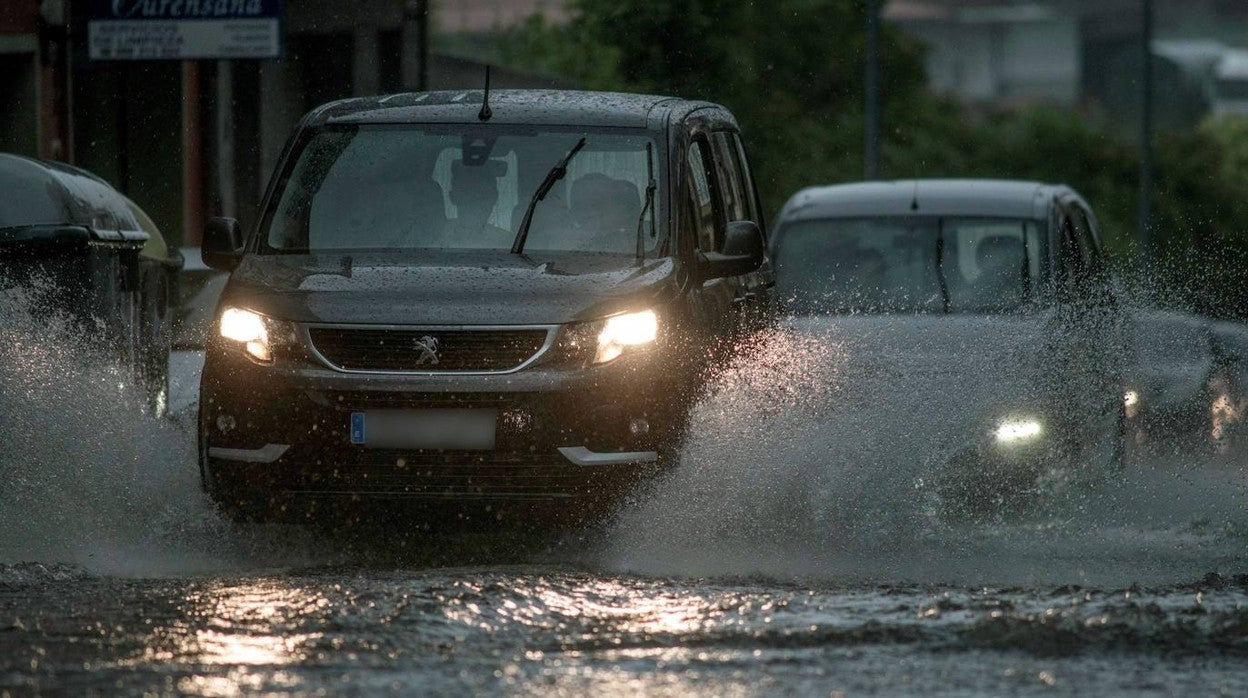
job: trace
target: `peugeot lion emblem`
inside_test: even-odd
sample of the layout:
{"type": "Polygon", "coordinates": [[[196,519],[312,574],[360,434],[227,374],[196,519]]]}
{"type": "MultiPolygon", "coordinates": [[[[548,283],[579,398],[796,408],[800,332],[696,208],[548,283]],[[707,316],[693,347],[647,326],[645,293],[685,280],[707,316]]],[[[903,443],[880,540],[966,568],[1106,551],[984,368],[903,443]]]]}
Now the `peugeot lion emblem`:
{"type": "Polygon", "coordinates": [[[436,337],[426,335],[414,341],[414,347],[419,353],[416,362],[416,366],[433,365],[437,365],[439,362],[438,354],[439,342],[436,337]]]}

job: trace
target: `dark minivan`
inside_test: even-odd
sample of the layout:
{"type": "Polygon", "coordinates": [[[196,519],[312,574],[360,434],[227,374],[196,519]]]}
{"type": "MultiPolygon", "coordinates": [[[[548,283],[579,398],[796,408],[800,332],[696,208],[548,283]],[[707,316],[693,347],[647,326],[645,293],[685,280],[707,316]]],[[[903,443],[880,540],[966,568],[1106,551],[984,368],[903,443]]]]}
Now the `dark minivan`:
{"type": "Polygon", "coordinates": [[[206,491],[235,516],[296,519],[358,500],[434,500],[497,517],[539,511],[576,521],[601,511],[660,462],[679,436],[691,398],[728,339],[764,314],[771,282],[758,199],[733,115],[718,105],[666,97],[562,91],[469,91],[405,94],[334,102],[308,113],[296,128],[269,188],[258,227],[244,241],[234,220],[213,219],[205,230],[203,256],[208,265],[233,271],[220,303],[202,380],[200,428],[201,473],[206,491]]]}

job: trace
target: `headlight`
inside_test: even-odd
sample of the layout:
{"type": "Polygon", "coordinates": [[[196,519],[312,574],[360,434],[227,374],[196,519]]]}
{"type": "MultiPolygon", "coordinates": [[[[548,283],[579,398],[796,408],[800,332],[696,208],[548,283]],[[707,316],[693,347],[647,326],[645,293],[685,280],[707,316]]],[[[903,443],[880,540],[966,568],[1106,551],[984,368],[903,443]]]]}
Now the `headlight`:
{"type": "Polygon", "coordinates": [[[222,338],[238,343],[251,358],[264,363],[270,363],[273,359],[266,318],[252,311],[227,306],[222,312],[219,323],[219,331],[222,338]]]}
{"type": "Polygon", "coordinates": [[[656,313],[651,310],[617,315],[606,319],[598,336],[595,363],[603,363],[619,357],[626,349],[650,344],[656,341],[658,332],[658,322],[656,313]]]}
{"type": "Polygon", "coordinates": [[[1011,419],[1001,422],[995,431],[995,438],[998,443],[1008,445],[1031,441],[1039,437],[1043,432],[1042,424],[1038,421],[1030,419],[1011,419]]]}

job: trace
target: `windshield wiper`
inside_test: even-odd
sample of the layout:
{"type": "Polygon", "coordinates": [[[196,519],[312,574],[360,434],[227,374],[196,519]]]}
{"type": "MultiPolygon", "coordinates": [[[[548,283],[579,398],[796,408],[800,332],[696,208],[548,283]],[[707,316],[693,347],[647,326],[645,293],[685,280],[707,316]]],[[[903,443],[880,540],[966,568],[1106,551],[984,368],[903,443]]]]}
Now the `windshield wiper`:
{"type": "Polygon", "coordinates": [[[650,223],[650,236],[653,240],[657,236],[656,223],[656,218],[653,213],[655,192],[657,188],[653,168],[653,147],[652,143],[647,143],[647,159],[648,181],[645,191],[645,200],[637,222],[636,247],[636,255],[640,266],[644,264],[645,258],[645,244],[643,236],[643,230],[645,218],[648,210],[651,214],[650,223]]]}
{"type": "Polygon", "coordinates": [[[940,218],[937,223],[936,258],[936,271],[943,304],[943,312],[947,315],[950,311],[950,297],[947,280],[944,271],[943,266],[944,248],[945,244],[943,226],[944,219],[940,218]]]}
{"type": "Polygon", "coordinates": [[[586,140],[583,136],[568,152],[547,174],[545,178],[538,187],[529,201],[526,211],[519,228],[510,251],[514,254],[521,254],[525,245],[535,208],[538,202],[544,199],[556,182],[562,179],[566,174],[566,168],[570,161],[586,145],[586,140]]]}

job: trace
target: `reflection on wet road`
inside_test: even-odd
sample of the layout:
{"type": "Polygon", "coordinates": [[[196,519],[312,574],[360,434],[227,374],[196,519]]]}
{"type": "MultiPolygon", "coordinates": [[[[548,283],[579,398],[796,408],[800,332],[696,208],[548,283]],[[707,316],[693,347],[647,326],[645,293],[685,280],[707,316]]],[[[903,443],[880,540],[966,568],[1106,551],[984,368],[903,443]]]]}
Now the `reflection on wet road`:
{"type": "Polygon", "coordinates": [[[70,570],[25,567],[0,569],[0,686],[16,689],[232,695],[250,691],[471,693],[714,694],[936,692],[949,689],[996,694],[1051,690],[1100,694],[1242,693],[1248,686],[1248,578],[1216,578],[1157,589],[1096,589],[1068,586],[1008,589],[925,586],[798,585],[651,579],[595,573],[562,566],[409,570],[324,570],[238,577],[148,580],[84,577],[70,570]]]}

